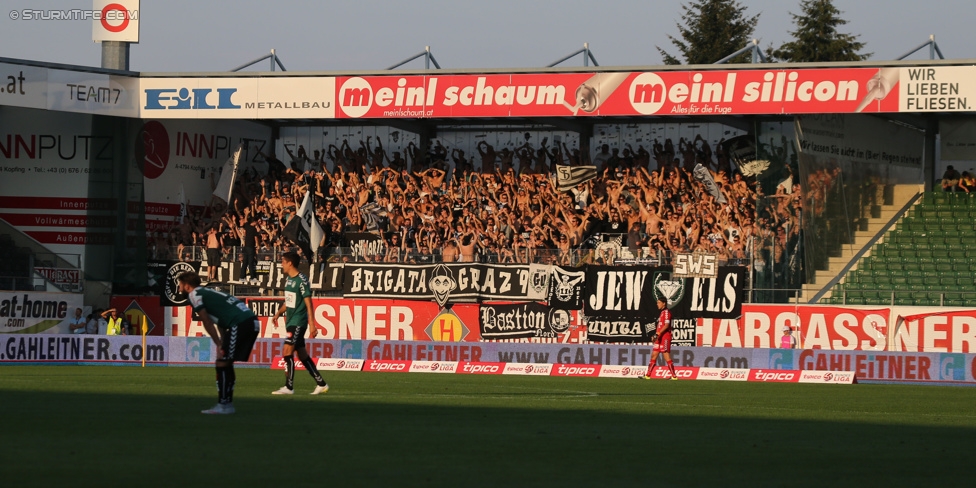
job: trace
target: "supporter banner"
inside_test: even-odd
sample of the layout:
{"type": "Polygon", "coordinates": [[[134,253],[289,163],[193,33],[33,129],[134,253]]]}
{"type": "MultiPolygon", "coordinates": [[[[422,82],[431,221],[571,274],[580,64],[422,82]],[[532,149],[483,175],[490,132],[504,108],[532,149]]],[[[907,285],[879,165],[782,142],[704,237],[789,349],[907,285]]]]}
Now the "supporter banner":
{"type": "Polygon", "coordinates": [[[345,263],[344,267],[343,296],[347,298],[396,298],[418,300],[433,300],[442,306],[449,302],[464,302],[488,300],[538,301],[545,299],[548,288],[549,267],[540,265],[442,264],[428,265],[345,263]]]}
{"type": "Polygon", "coordinates": [[[925,309],[900,307],[895,309],[892,314],[895,320],[891,342],[886,350],[893,351],[918,352],[943,352],[966,353],[976,352],[976,310],[971,309],[965,310],[925,309]]]}
{"type": "Polygon", "coordinates": [[[552,266],[552,274],[550,281],[548,300],[549,306],[555,308],[565,310],[583,310],[583,302],[582,298],[584,293],[583,284],[585,273],[582,268],[552,266]]]}
{"type": "Polygon", "coordinates": [[[572,321],[572,316],[570,311],[552,308],[536,302],[514,304],[497,304],[483,303],[480,307],[479,320],[482,338],[487,340],[495,339],[554,338],[568,330],[572,321]]]}
{"type": "Polygon", "coordinates": [[[625,343],[650,342],[652,336],[656,327],[656,314],[655,318],[641,319],[629,319],[620,317],[604,316],[585,317],[587,328],[587,338],[590,342],[611,343],[625,343]]]}
{"type": "Polygon", "coordinates": [[[83,294],[13,291],[0,291],[0,334],[9,333],[32,334],[41,333],[64,334],[70,332],[69,323],[77,308],[83,308],[83,294]]]}
{"type": "Polygon", "coordinates": [[[899,111],[899,93],[895,90],[878,90],[879,85],[894,87],[898,80],[897,69],[892,84],[890,74],[878,68],[840,68],[830,69],[768,70],[763,69],[684,71],[467,75],[341,77],[336,79],[337,118],[401,118],[603,116],[674,115],[678,116],[748,114],[892,112],[899,111]]]}
{"type": "Polygon", "coordinates": [[[385,241],[377,234],[365,232],[352,232],[343,234],[348,243],[348,246],[352,248],[352,255],[358,258],[363,258],[377,256],[385,256],[386,251],[385,246],[385,241]]]}
{"type": "Polygon", "coordinates": [[[799,332],[799,348],[882,351],[887,347],[889,308],[878,309],[808,305],[753,305],[743,306],[743,315],[738,319],[702,320],[697,332],[696,342],[698,346],[776,348],[785,326],[799,332]]]}
{"type": "Polygon", "coordinates": [[[559,192],[568,192],[578,185],[597,178],[597,166],[578,166],[574,167],[562,165],[556,165],[557,188],[559,192]]]}
{"type": "Polygon", "coordinates": [[[180,275],[186,272],[191,272],[199,274],[201,262],[197,261],[193,262],[151,260],[146,263],[149,275],[149,285],[160,298],[160,305],[165,306],[182,306],[190,304],[187,295],[179,290],[177,279],[180,275]]]}
{"type": "Polygon", "coordinates": [[[675,318],[722,318],[727,319],[736,318],[741,315],[747,281],[747,268],[742,266],[719,266],[717,278],[689,278],[682,280],[666,280],[662,274],[656,280],[654,288],[655,297],[663,293],[668,299],[668,305],[675,318]]]}
{"type": "Polygon", "coordinates": [[[657,315],[654,289],[657,274],[662,269],[643,266],[613,267],[607,266],[587,266],[585,273],[584,312],[588,317],[593,316],[646,320],[657,315]]]}
{"type": "Polygon", "coordinates": [[[607,320],[633,319],[646,321],[655,320],[658,314],[656,299],[664,296],[675,318],[734,318],[740,316],[744,297],[746,268],[737,266],[719,267],[717,278],[672,278],[671,268],[639,266],[617,267],[587,266],[586,270],[584,311],[587,316],[601,317],[607,320]]]}

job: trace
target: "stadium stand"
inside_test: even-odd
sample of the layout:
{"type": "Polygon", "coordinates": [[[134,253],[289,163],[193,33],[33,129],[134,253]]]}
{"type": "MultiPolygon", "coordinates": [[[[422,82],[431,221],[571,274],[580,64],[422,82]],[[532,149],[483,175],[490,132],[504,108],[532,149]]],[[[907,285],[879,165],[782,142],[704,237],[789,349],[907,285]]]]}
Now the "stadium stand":
{"type": "Polygon", "coordinates": [[[855,270],[848,273],[842,283],[835,286],[826,302],[833,304],[943,306],[976,306],[976,283],[973,278],[976,271],[976,251],[970,244],[976,237],[976,193],[961,193],[926,192],[919,202],[873,247],[868,255],[860,260],[855,270]]]}

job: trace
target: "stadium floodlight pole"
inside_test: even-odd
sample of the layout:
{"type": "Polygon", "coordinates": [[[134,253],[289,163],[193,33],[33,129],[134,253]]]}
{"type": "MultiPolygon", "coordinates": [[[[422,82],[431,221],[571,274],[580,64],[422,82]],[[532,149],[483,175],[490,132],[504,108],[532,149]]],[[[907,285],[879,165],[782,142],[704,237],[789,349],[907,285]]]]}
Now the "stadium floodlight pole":
{"type": "Polygon", "coordinates": [[[429,69],[432,62],[436,69],[441,69],[441,67],[433,56],[430,50],[430,46],[425,46],[425,50],[385,69],[388,70],[392,70],[400,67],[418,58],[423,57],[425,58],[425,69],[429,69]]]}
{"type": "Polygon", "coordinates": [[[275,49],[271,49],[270,54],[268,54],[256,59],[230,70],[232,72],[236,72],[249,67],[267,59],[270,59],[271,67],[271,72],[275,71],[275,65],[281,68],[281,71],[288,71],[283,65],[279,58],[276,54],[275,49]]]}
{"type": "Polygon", "coordinates": [[[578,50],[567,56],[566,56],[546,66],[549,67],[554,67],[580,54],[583,54],[583,59],[584,67],[588,67],[588,62],[592,61],[594,66],[599,66],[599,64],[590,50],[589,51],[588,42],[584,42],[583,49],[578,50]]]}
{"type": "Polygon", "coordinates": [[[922,49],[927,46],[929,47],[929,52],[930,60],[935,60],[936,53],[940,59],[945,59],[935,40],[934,35],[930,35],[929,40],[900,56],[895,60],[902,60],[922,49]]]}
{"type": "Polygon", "coordinates": [[[760,61],[764,63],[768,62],[768,60],[759,47],[759,41],[756,39],[752,39],[745,47],[717,61],[712,64],[723,64],[738,56],[747,52],[751,52],[752,56],[752,63],[756,63],[760,61]]]}

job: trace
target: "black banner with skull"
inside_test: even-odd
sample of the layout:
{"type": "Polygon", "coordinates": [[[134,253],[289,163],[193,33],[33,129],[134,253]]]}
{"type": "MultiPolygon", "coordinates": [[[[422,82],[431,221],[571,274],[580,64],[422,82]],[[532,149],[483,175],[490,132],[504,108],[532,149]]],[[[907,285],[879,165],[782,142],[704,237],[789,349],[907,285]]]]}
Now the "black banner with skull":
{"type": "Polygon", "coordinates": [[[527,301],[544,301],[547,297],[550,275],[549,266],[531,264],[527,265],[462,263],[420,265],[412,264],[388,264],[346,263],[343,267],[342,289],[344,298],[383,298],[433,300],[442,306],[454,302],[476,302],[492,300],[527,301]]]}

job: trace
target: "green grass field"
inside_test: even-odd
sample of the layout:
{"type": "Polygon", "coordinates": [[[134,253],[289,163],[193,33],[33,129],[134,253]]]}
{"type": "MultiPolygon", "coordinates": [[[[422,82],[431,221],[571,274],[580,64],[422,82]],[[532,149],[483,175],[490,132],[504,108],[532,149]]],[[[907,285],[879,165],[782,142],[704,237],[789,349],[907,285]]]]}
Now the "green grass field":
{"type": "Polygon", "coordinates": [[[282,384],[282,372],[263,369],[238,369],[234,416],[205,416],[198,412],[217,403],[212,368],[36,367],[0,366],[0,404],[3,408],[1,477],[5,486],[484,486],[489,487],[554,486],[964,486],[972,482],[971,457],[976,430],[976,388],[869,385],[839,386],[421,374],[327,373],[332,391],[319,397],[307,395],[315,385],[303,370],[296,373],[296,394],[287,398],[268,394],[282,384]]]}

